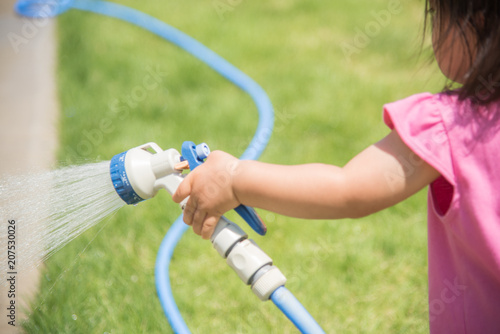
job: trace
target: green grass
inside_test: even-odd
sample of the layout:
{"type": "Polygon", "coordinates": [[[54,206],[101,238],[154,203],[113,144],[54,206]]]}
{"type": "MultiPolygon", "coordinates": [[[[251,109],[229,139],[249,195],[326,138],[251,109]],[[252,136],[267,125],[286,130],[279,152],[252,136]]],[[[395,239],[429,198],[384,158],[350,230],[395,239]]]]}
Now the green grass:
{"type": "MultiPolygon", "coordinates": [[[[288,164],[319,162],[343,165],[355,154],[389,132],[380,118],[383,104],[423,91],[438,91],[442,80],[434,65],[426,65],[427,50],[418,60],[423,10],[421,1],[404,1],[402,12],[392,16],[389,24],[358,54],[346,59],[340,47],[342,42],[352,43],[356,31],[375,19],[370,12],[387,9],[387,1],[329,1],[295,0],[243,1],[221,19],[210,1],[141,2],[119,1],[155,16],[193,36],[254,78],[268,93],[276,109],[276,129],[261,161],[288,164]]],[[[70,11],[59,18],[59,64],[58,77],[61,112],[59,159],[62,165],[109,159],[115,154],[149,141],[154,141],[164,148],[180,148],[183,141],[207,142],[213,149],[221,149],[236,155],[241,154],[252,136],[257,123],[255,107],[249,97],[192,57],[157,37],[126,23],[92,14],[70,11]],[[143,89],[148,68],[160,69],[161,84],[153,89],[143,89]],[[146,94],[137,98],[141,86],[146,94]],[[125,102],[132,97],[131,106],[125,102]]],[[[250,233],[288,278],[288,286],[328,333],[428,333],[427,299],[426,194],[422,192],[390,209],[359,220],[307,221],[289,218],[261,211],[270,232],[263,238],[250,233]]],[[[46,262],[40,292],[33,304],[34,310],[23,326],[28,333],[171,333],[156,296],[154,281],[154,261],[162,238],[180,211],[166,193],[135,207],[127,207],[79,237],[46,262]]],[[[295,327],[269,302],[260,302],[207,243],[189,231],[178,245],[171,267],[173,290],[180,309],[193,333],[296,333],[295,327]]],[[[232,212],[227,217],[242,223],[232,212]]]]}

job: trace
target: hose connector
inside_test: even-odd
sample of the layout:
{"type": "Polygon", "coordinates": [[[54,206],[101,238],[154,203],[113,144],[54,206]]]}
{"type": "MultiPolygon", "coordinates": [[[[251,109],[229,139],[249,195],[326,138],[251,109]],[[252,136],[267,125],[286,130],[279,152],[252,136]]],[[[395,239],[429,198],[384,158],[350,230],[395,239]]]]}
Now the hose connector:
{"type": "Polygon", "coordinates": [[[226,259],[227,264],[232,268],[244,283],[251,286],[252,290],[260,300],[264,301],[268,300],[273,292],[278,288],[286,283],[286,278],[277,267],[273,266],[273,260],[261,249],[257,245],[253,240],[247,238],[247,234],[237,225],[223,217],[219,221],[211,238],[212,243],[214,247],[221,256],[226,259]]]}

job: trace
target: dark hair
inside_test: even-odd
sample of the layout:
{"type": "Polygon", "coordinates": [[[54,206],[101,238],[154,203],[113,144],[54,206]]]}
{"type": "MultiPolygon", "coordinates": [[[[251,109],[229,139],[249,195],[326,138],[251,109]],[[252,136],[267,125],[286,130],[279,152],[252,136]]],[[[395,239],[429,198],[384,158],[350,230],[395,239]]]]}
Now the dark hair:
{"type": "MultiPolygon", "coordinates": [[[[468,99],[479,104],[486,104],[500,99],[500,0],[426,0],[426,15],[424,27],[426,31],[429,15],[434,16],[437,21],[448,25],[440,28],[440,36],[436,43],[436,48],[440,48],[456,27],[466,43],[467,51],[471,66],[465,76],[463,86],[459,89],[452,92],[458,95],[460,100],[468,99]],[[474,45],[470,45],[470,41],[466,37],[467,33],[472,33],[475,37],[474,45]]],[[[448,86],[445,90],[449,90],[448,86]]]]}

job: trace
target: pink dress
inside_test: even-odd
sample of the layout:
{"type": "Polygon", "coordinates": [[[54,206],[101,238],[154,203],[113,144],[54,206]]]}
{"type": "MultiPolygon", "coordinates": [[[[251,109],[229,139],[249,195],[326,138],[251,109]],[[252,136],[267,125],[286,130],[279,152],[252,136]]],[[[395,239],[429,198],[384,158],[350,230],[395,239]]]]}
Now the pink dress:
{"type": "Polygon", "coordinates": [[[428,205],[428,259],[429,281],[429,317],[431,333],[459,333],[500,334],[500,105],[490,105],[488,109],[480,107],[474,108],[467,102],[459,103],[455,95],[422,93],[384,106],[384,121],[391,129],[395,129],[411,150],[442,174],[429,188],[428,205]]]}

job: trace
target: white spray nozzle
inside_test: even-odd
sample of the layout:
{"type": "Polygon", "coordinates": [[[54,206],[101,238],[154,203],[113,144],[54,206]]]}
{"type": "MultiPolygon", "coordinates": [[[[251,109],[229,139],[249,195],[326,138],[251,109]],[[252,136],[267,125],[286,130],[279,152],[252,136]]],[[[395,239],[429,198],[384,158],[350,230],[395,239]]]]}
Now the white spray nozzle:
{"type": "Polygon", "coordinates": [[[111,178],[116,191],[127,204],[135,204],[141,201],[154,197],[159,189],[165,187],[172,195],[175,190],[182,180],[181,173],[174,168],[180,161],[181,154],[176,149],[169,149],[164,151],[155,143],[147,143],[117,155],[111,160],[110,169],[111,178]]]}

